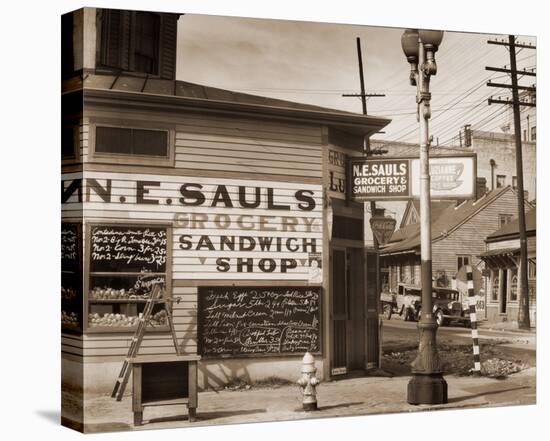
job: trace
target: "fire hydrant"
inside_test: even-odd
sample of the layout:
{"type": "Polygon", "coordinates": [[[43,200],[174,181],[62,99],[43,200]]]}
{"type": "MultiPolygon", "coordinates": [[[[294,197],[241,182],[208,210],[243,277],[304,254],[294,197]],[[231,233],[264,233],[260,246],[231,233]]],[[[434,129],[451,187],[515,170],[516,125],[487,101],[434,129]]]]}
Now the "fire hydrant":
{"type": "Polygon", "coordinates": [[[307,351],[303,357],[301,370],[302,376],[296,383],[303,389],[303,410],[307,411],[318,410],[316,392],[316,387],[320,382],[315,376],[316,370],[314,357],[307,351]]]}

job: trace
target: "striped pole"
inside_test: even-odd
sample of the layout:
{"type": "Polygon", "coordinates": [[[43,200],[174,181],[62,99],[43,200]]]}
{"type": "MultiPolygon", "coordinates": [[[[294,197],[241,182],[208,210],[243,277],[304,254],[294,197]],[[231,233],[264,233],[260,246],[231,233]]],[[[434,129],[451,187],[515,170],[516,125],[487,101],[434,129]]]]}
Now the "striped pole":
{"type": "Polygon", "coordinates": [[[477,326],[476,307],[476,301],[474,289],[473,274],[472,267],[468,264],[466,268],[467,272],[467,286],[468,294],[469,314],[472,333],[473,347],[474,365],[473,374],[477,376],[481,374],[480,352],[479,345],[479,338],[477,326]]]}

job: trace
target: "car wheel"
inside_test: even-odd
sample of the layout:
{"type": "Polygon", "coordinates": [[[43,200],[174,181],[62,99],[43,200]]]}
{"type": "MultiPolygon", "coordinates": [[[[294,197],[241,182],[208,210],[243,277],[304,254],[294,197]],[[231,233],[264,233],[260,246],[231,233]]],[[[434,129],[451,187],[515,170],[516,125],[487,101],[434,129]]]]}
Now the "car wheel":
{"type": "Polygon", "coordinates": [[[440,310],[439,309],[436,313],[436,322],[438,326],[444,326],[446,325],[446,321],[444,317],[443,316],[443,312],[440,310]]]}
{"type": "Polygon", "coordinates": [[[385,319],[390,320],[392,315],[392,306],[388,304],[385,304],[383,308],[383,314],[385,319]]]}

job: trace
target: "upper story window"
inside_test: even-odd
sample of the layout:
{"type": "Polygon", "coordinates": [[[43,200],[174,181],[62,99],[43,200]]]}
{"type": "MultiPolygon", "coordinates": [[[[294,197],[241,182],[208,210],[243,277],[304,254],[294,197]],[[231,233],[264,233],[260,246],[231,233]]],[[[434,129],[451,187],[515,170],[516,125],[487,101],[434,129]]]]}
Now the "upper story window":
{"type": "Polygon", "coordinates": [[[145,125],[143,122],[125,121],[115,124],[106,120],[93,120],[90,124],[90,158],[92,162],[102,162],[141,165],[174,166],[174,148],[175,130],[167,125],[152,122],[145,125]]]}
{"type": "Polygon", "coordinates": [[[73,161],[78,159],[79,154],[80,132],[79,122],[70,120],[68,121],[64,121],[61,126],[61,157],[62,161],[73,161]]]}
{"type": "Polygon", "coordinates": [[[536,141],[536,126],[532,126],[530,130],[531,130],[531,141],[536,141]]]}
{"type": "Polygon", "coordinates": [[[471,256],[467,255],[458,255],[457,258],[457,271],[461,271],[460,270],[462,267],[463,266],[472,264],[471,263],[471,256]]]}
{"type": "Polygon", "coordinates": [[[129,155],[167,157],[168,151],[168,132],[159,130],[151,130],[131,128],[96,126],[96,136],[95,153],[107,153],[129,155]]]}
{"type": "Polygon", "coordinates": [[[113,68],[119,70],[144,73],[154,75],[159,75],[161,18],[159,14],[148,12],[103,9],[100,17],[101,31],[101,39],[99,59],[99,66],[113,68]]]}
{"type": "Polygon", "coordinates": [[[513,215],[509,214],[499,214],[498,219],[498,227],[500,228],[509,223],[512,221],[513,215]]]}
{"type": "Polygon", "coordinates": [[[503,187],[505,186],[506,176],[504,175],[497,175],[496,187],[499,188],[503,187]]]}
{"type": "Polygon", "coordinates": [[[517,176],[513,176],[512,179],[512,187],[513,189],[517,189],[517,176]]]}

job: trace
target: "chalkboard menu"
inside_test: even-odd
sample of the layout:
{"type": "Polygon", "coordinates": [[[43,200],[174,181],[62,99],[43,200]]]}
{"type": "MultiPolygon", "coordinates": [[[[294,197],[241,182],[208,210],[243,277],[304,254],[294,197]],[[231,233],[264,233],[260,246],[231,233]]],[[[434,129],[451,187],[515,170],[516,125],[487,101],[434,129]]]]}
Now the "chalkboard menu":
{"type": "Polygon", "coordinates": [[[61,226],[61,323],[64,331],[80,331],[82,326],[82,315],[83,305],[82,301],[81,256],[81,247],[82,241],[81,228],[81,224],[64,222],[61,226]]]}
{"type": "Polygon", "coordinates": [[[167,236],[166,227],[117,226],[93,226],[91,230],[91,268],[91,272],[165,272],[167,252],[167,236]]]}
{"type": "MultiPolygon", "coordinates": [[[[167,264],[169,236],[169,226],[128,224],[90,225],[88,254],[90,265],[87,298],[88,303],[87,312],[86,332],[132,332],[136,328],[140,314],[143,312],[146,300],[149,296],[154,284],[159,283],[166,286],[170,264],[167,264]]],[[[154,305],[152,324],[159,330],[166,328],[163,305],[154,305]]]]}
{"type": "Polygon", "coordinates": [[[320,324],[321,288],[317,287],[199,287],[199,311],[198,315],[199,351],[204,357],[253,355],[262,354],[301,354],[307,351],[320,353],[320,324]]]}
{"type": "Polygon", "coordinates": [[[78,271],[79,257],[79,228],[77,224],[66,223],[62,223],[61,234],[61,262],[62,270],[67,271],[78,271]]]}

